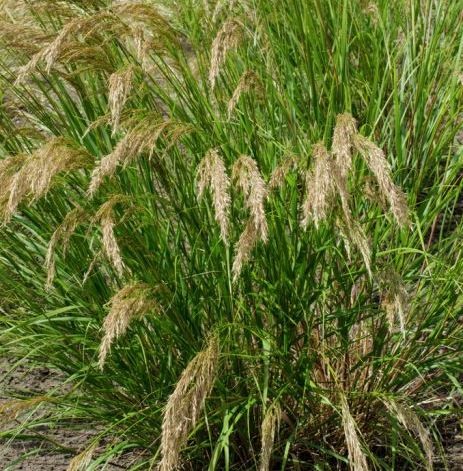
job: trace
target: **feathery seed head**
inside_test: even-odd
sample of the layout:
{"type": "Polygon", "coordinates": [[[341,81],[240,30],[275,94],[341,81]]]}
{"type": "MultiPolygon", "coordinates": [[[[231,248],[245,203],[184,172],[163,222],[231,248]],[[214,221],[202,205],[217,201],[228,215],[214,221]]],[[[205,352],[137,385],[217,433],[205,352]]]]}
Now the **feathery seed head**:
{"type": "Polygon", "coordinates": [[[347,113],[341,114],[336,117],[336,124],[334,129],[332,147],[332,152],[336,162],[340,170],[342,177],[345,178],[351,169],[352,163],[352,140],[357,131],[357,125],[355,119],[350,114],[347,113]]]}
{"type": "Polygon", "coordinates": [[[278,428],[279,423],[281,419],[281,407],[277,404],[271,406],[267,411],[261,426],[261,453],[259,467],[259,471],[270,471],[270,460],[275,437],[275,433],[278,428]]]}
{"type": "Polygon", "coordinates": [[[152,311],[159,312],[159,307],[153,296],[154,292],[152,287],[144,283],[135,282],[126,285],[115,294],[109,302],[110,311],[104,320],[103,325],[104,335],[100,344],[98,365],[102,371],[108,354],[114,341],[121,336],[125,334],[132,320],[143,316],[152,311]]]}
{"type": "Polygon", "coordinates": [[[228,119],[230,119],[233,112],[240,98],[243,93],[247,93],[253,90],[257,92],[258,96],[263,94],[263,87],[261,82],[259,78],[256,73],[251,70],[247,70],[240,78],[237,87],[236,87],[230,100],[227,107],[228,119]]]}
{"type": "Polygon", "coordinates": [[[76,228],[84,219],[85,215],[85,212],[79,205],[67,214],[61,223],[54,232],[48,245],[45,261],[45,266],[47,270],[47,280],[46,285],[47,289],[51,288],[55,274],[55,261],[54,256],[57,245],[61,242],[63,254],[64,255],[68,247],[70,239],[76,228]]]}
{"type": "Polygon", "coordinates": [[[375,144],[368,139],[356,133],[353,138],[353,144],[355,148],[365,160],[369,168],[376,178],[379,186],[380,190],[387,200],[391,209],[393,215],[400,226],[408,226],[410,223],[409,216],[409,212],[405,195],[401,189],[394,184],[391,175],[391,168],[387,160],[383,151],[375,144]]]}
{"type": "Polygon", "coordinates": [[[67,468],[67,471],[85,471],[87,470],[92,459],[92,457],[98,444],[96,441],[79,453],[75,457],[71,459],[67,468]]]}
{"type": "Polygon", "coordinates": [[[209,72],[209,83],[212,90],[214,89],[220,70],[225,61],[228,51],[237,48],[243,36],[243,26],[237,19],[231,18],[226,21],[218,32],[212,44],[210,69],[209,72]]]}
{"type": "Polygon", "coordinates": [[[247,223],[244,230],[235,246],[235,254],[232,267],[233,281],[236,282],[244,265],[249,261],[252,251],[259,239],[259,237],[253,218],[250,218],[247,223]]]}
{"type": "Polygon", "coordinates": [[[381,305],[387,316],[390,328],[393,333],[396,329],[397,323],[396,319],[399,319],[399,328],[402,333],[405,333],[406,329],[406,316],[408,309],[408,303],[409,297],[406,289],[399,275],[395,270],[390,269],[381,275],[380,283],[382,290],[381,305]]]}
{"type": "Polygon", "coordinates": [[[175,389],[167,401],[162,425],[161,448],[161,460],[158,467],[158,471],[172,471],[178,467],[181,449],[185,444],[189,434],[194,427],[200,415],[207,397],[210,393],[216,378],[219,356],[219,345],[217,337],[213,336],[208,341],[206,349],[198,353],[190,362],[182,373],[175,389]]]}
{"type": "Polygon", "coordinates": [[[306,174],[306,193],[303,205],[303,218],[301,223],[304,228],[308,227],[309,220],[312,219],[317,227],[322,220],[326,219],[334,192],[333,177],[332,173],[333,165],[332,159],[323,143],[319,142],[313,146],[313,156],[314,160],[313,169],[306,174]]]}
{"type": "Polygon", "coordinates": [[[289,154],[284,157],[282,161],[273,171],[270,178],[268,185],[269,190],[274,190],[282,187],[289,172],[298,165],[298,157],[293,154],[289,154]]]}
{"type": "Polygon", "coordinates": [[[220,227],[222,240],[227,243],[229,219],[229,214],[231,201],[229,187],[230,189],[230,181],[223,161],[216,149],[211,149],[206,154],[198,166],[197,173],[197,191],[199,199],[203,196],[206,186],[209,186],[211,191],[214,205],[216,220],[220,227]]]}
{"type": "Polygon", "coordinates": [[[118,131],[121,111],[130,94],[133,85],[134,71],[133,67],[129,67],[115,72],[109,77],[109,88],[108,101],[111,115],[112,127],[112,134],[114,135],[118,131]]]}
{"type": "Polygon", "coordinates": [[[341,415],[349,458],[350,463],[353,471],[368,471],[369,469],[365,455],[362,449],[360,439],[357,430],[357,426],[354,419],[351,414],[346,398],[342,393],[341,398],[341,415]]]}
{"type": "Polygon", "coordinates": [[[247,155],[243,155],[233,164],[232,175],[233,179],[244,194],[245,205],[249,210],[251,215],[251,219],[254,223],[256,235],[265,243],[268,237],[268,229],[265,211],[265,203],[268,194],[265,182],[262,177],[258,167],[256,161],[247,155]]]}

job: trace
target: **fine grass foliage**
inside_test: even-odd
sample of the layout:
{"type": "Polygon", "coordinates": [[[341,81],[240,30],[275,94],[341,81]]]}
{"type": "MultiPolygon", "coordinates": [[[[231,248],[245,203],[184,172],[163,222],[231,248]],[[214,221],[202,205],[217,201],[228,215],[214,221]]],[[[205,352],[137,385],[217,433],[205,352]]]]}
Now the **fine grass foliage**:
{"type": "Polygon", "coordinates": [[[445,461],[438,424],[441,416],[456,416],[462,389],[462,185],[463,47],[461,1],[376,0],[185,0],[139,1],[22,0],[0,2],[0,182],[0,350],[5,357],[58,370],[67,386],[37,397],[25,394],[0,407],[9,416],[43,406],[48,412],[1,433],[6,439],[51,422],[78,429],[94,423],[95,433],[74,455],[68,469],[95,469],[131,449],[139,458],[131,469],[251,470],[431,470],[437,458],[445,461]]]}

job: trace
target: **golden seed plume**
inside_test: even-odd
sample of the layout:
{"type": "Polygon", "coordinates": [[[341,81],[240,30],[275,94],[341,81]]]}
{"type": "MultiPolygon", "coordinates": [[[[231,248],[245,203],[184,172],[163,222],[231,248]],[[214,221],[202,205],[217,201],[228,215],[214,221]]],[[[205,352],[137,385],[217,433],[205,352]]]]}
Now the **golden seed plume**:
{"type": "Polygon", "coordinates": [[[251,217],[247,223],[244,230],[235,246],[235,253],[232,267],[233,281],[236,282],[241,272],[243,267],[249,260],[253,249],[259,239],[258,233],[253,219],[251,217]]]}
{"type": "Polygon", "coordinates": [[[397,322],[396,319],[399,319],[399,328],[402,333],[405,333],[406,329],[406,314],[408,310],[408,293],[398,273],[394,270],[388,269],[381,277],[381,287],[383,291],[381,298],[381,306],[387,315],[389,326],[392,332],[396,331],[397,322]]]}
{"type": "Polygon", "coordinates": [[[91,461],[96,448],[97,448],[97,442],[94,442],[80,453],[75,456],[68,464],[67,471],[87,471],[88,468],[91,461]]]}
{"type": "Polygon", "coordinates": [[[398,401],[397,401],[390,398],[382,400],[387,408],[407,430],[417,435],[421,443],[426,456],[426,469],[429,471],[433,471],[434,453],[434,448],[429,431],[425,428],[417,414],[409,407],[398,402],[398,401]]]}
{"type": "Polygon", "coordinates": [[[120,203],[125,203],[129,201],[129,197],[122,195],[115,195],[105,202],[101,206],[94,216],[94,221],[98,221],[100,223],[102,232],[102,242],[104,251],[109,260],[111,261],[116,271],[120,277],[123,275],[125,267],[121,256],[120,249],[115,236],[114,230],[115,224],[114,207],[120,203]]]}
{"type": "Polygon", "coordinates": [[[52,286],[55,274],[55,261],[54,257],[57,245],[61,242],[63,254],[64,255],[69,244],[69,241],[77,226],[84,220],[85,212],[79,205],[67,214],[61,223],[54,232],[49,242],[45,259],[45,266],[47,270],[47,278],[46,287],[48,290],[52,286]]]}
{"type": "Polygon", "coordinates": [[[0,403],[0,424],[2,421],[9,422],[17,418],[21,413],[41,404],[47,402],[51,402],[51,398],[47,396],[37,396],[27,399],[15,399],[0,403]]]}
{"type": "Polygon", "coordinates": [[[270,463],[273,445],[274,445],[275,433],[281,419],[281,409],[279,405],[272,405],[267,411],[261,426],[261,453],[259,467],[259,471],[270,471],[270,463]]]}
{"type": "Polygon", "coordinates": [[[332,147],[332,152],[342,177],[345,178],[351,169],[352,165],[352,140],[357,131],[357,127],[355,119],[349,114],[345,113],[346,114],[341,114],[336,117],[336,124],[334,129],[332,147]]]}
{"type": "Polygon", "coordinates": [[[128,98],[133,86],[134,71],[133,67],[127,67],[122,70],[114,72],[109,78],[109,85],[108,102],[111,115],[112,131],[113,136],[118,131],[121,112],[128,98]]]}
{"type": "Polygon", "coordinates": [[[255,91],[259,95],[263,95],[263,89],[262,84],[259,78],[256,73],[251,70],[248,70],[241,76],[231,98],[228,103],[227,110],[229,120],[240,98],[243,93],[248,93],[251,91],[255,91]]]}
{"type": "Polygon", "coordinates": [[[113,151],[109,154],[103,157],[92,173],[91,180],[87,192],[89,196],[93,196],[97,191],[106,177],[111,177],[116,171],[119,165],[127,166],[137,157],[141,154],[147,152],[152,153],[154,150],[159,139],[162,137],[167,141],[169,146],[173,145],[185,134],[192,130],[192,126],[184,123],[177,122],[172,120],[162,121],[158,114],[151,114],[144,117],[137,122],[117,144],[113,151]]]}
{"type": "Polygon", "coordinates": [[[214,384],[218,366],[219,352],[219,345],[217,337],[212,336],[208,341],[206,348],[195,356],[190,362],[182,373],[175,389],[168,399],[163,417],[161,443],[161,460],[158,467],[158,471],[171,471],[177,469],[180,457],[180,452],[187,440],[189,434],[193,429],[200,415],[207,397],[210,393],[214,384]]]}
{"type": "Polygon", "coordinates": [[[357,426],[352,416],[346,399],[344,395],[341,395],[341,410],[342,420],[348,453],[350,466],[353,471],[368,471],[369,469],[365,455],[363,451],[357,430],[357,426]]]}
{"type": "Polygon", "coordinates": [[[230,194],[230,181],[223,161],[216,149],[211,149],[206,154],[200,163],[197,170],[197,187],[198,199],[202,197],[207,186],[209,186],[212,194],[215,212],[215,218],[220,228],[222,240],[227,243],[228,237],[229,215],[231,201],[230,194]]]}
{"type": "Polygon", "coordinates": [[[273,171],[269,180],[268,187],[269,190],[274,190],[282,187],[289,172],[298,165],[298,157],[293,154],[289,154],[284,157],[282,161],[273,171]]]}
{"type": "Polygon", "coordinates": [[[152,311],[159,312],[159,307],[153,296],[153,288],[147,284],[137,282],[126,285],[113,296],[109,302],[110,310],[103,323],[103,327],[104,335],[100,344],[98,363],[99,368],[103,370],[106,359],[111,349],[113,342],[126,333],[132,320],[142,317],[152,311]]]}
{"type": "Polygon", "coordinates": [[[303,228],[307,227],[311,219],[317,227],[327,217],[334,193],[333,174],[332,173],[333,166],[332,159],[323,143],[319,142],[313,146],[313,154],[314,162],[313,169],[306,174],[306,193],[302,208],[303,216],[301,223],[303,228]]]}
{"type": "Polygon", "coordinates": [[[92,160],[90,155],[86,150],[73,148],[65,138],[53,138],[40,148],[27,157],[20,168],[11,179],[9,183],[9,196],[4,215],[5,219],[9,220],[16,211],[19,204],[27,197],[32,197],[32,202],[46,194],[51,186],[53,177],[60,173],[87,167],[92,160]]]}
{"type": "Polygon", "coordinates": [[[249,209],[252,221],[253,221],[257,235],[265,243],[268,237],[268,229],[265,211],[265,203],[268,194],[265,182],[262,177],[258,167],[256,161],[247,155],[243,155],[233,164],[232,175],[233,179],[244,194],[245,205],[249,209]]]}
{"type": "Polygon", "coordinates": [[[212,44],[210,69],[209,70],[209,83],[212,90],[214,89],[220,70],[225,61],[228,51],[237,48],[242,38],[243,30],[242,24],[237,19],[231,18],[226,21],[218,32],[212,44]]]}
{"type": "Polygon", "coordinates": [[[389,203],[393,215],[400,226],[406,226],[410,224],[409,213],[405,195],[401,189],[394,184],[391,175],[391,168],[387,160],[383,151],[375,144],[368,139],[357,133],[353,138],[353,144],[355,148],[365,160],[368,166],[377,179],[379,187],[381,191],[389,203]]]}

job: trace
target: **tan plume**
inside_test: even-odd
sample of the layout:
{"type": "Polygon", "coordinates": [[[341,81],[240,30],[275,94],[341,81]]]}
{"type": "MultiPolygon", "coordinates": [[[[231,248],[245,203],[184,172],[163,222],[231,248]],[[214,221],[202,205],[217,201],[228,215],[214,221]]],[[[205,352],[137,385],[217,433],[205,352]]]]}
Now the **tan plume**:
{"type": "Polygon", "coordinates": [[[355,119],[348,113],[337,115],[336,119],[336,123],[333,134],[332,148],[332,152],[342,177],[345,178],[351,169],[352,165],[352,152],[353,138],[357,131],[357,125],[355,119]]]}
{"type": "Polygon", "coordinates": [[[172,471],[178,467],[181,450],[184,446],[200,415],[207,397],[211,392],[215,379],[218,367],[219,351],[218,337],[213,336],[208,341],[206,348],[195,356],[190,362],[182,373],[175,389],[167,401],[162,425],[161,448],[161,460],[158,467],[158,471],[172,471]]]}
{"type": "Polygon", "coordinates": [[[229,120],[240,98],[243,93],[248,93],[251,91],[255,91],[259,96],[263,94],[263,89],[262,84],[259,78],[256,73],[251,70],[248,70],[241,76],[231,98],[228,103],[227,110],[229,120]]]}
{"type": "Polygon", "coordinates": [[[137,282],[126,285],[113,296],[109,302],[110,310],[103,323],[103,329],[104,335],[100,344],[98,363],[100,369],[103,369],[108,354],[114,341],[125,334],[131,322],[135,319],[140,318],[150,312],[159,312],[159,306],[154,298],[154,289],[150,286],[144,283],[137,282]]]}
{"type": "Polygon", "coordinates": [[[393,183],[391,175],[391,168],[382,149],[368,139],[357,133],[353,139],[353,144],[355,148],[365,160],[368,166],[377,179],[379,187],[381,191],[389,203],[393,215],[400,226],[404,226],[409,225],[409,212],[405,195],[401,189],[393,183]]]}
{"type": "Polygon", "coordinates": [[[49,242],[45,259],[45,266],[47,270],[47,280],[46,285],[47,289],[51,288],[55,274],[55,252],[58,244],[61,243],[63,255],[64,255],[69,244],[69,241],[77,226],[84,220],[85,212],[79,205],[66,215],[62,222],[54,232],[49,242]]]}
{"type": "Polygon", "coordinates": [[[275,433],[281,419],[281,409],[279,405],[275,404],[268,408],[263,420],[261,427],[261,453],[259,467],[259,471],[270,471],[270,461],[275,438],[275,433]]]}
{"type": "Polygon", "coordinates": [[[230,180],[227,174],[224,163],[217,150],[218,149],[211,149],[206,154],[200,163],[197,170],[197,187],[198,197],[201,198],[206,188],[209,187],[212,194],[215,212],[215,218],[220,227],[221,236],[223,241],[227,242],[228,235],[229,215],[231,201],[230,194],[230,180]]]}
{"type": "Polygon", "coordinates": [[[346,397],[342,394],[340,399],[341,401],[341,412],[342,420],[348,453],[350,466],[353,471],[368,471],[369,469],[365,455],[362,448],[355,421],[351,414],[349,406],[346,397]]]}
{"type": "Polygon", "coordinates": [[[282,187],[289,172],[298,165],[298,157],[293,154],[289,154],[285,156],[280,164],[276,166],[271,175],[269,180],[268,187],[269,190],[274,190],[282,187]]]}
{"type": "Polygon", "coordinates": [[[133,86],[134,72],[134,68],[130,66],[115,72],[109,77],[109,87],[108,100],[111,117],[113,135],[118,131],[121,112],[128,98],[133,86]]]}
{"type": "Polygon", "coordinates": [[[230,17],[222,26],[218,32],[212,44],[210,69],[209,70],[209,82],[211,89],[214,89],[220,70],[225,61],[228,50],[236,49],[242,39],[243,31],[243,25],[236,19],[230,17]]]}
{"type": "Polygon", "coordinates": [[[251,219],[249,219],[246,225],[244,230],[235,246],[235,253],[232,267],[233,279],[236,282],[241,272],[244,265],[249,261],[252,251],[254,247],[258,242],[259,238],[254,221],[251,219]]]}
{"type": "Polygon", "coordinates": [[[94,453],[96,449],[98,444],[97,442],[93,442],[90,446],[86,447],[83,451],[72,458],[67,467],[67,471],[87,471],[92,459],[94,453]]]}

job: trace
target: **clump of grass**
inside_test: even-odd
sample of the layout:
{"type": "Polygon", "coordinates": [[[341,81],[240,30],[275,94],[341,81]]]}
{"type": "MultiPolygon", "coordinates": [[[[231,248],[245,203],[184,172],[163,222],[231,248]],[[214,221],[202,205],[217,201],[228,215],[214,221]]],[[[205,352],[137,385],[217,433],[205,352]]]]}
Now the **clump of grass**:
{"type": "MultiPolygon", "coordinates": [[[[69,468],[96,468],[124,449],[142,450],[135,470],[154,466],[165,471],[184,465],[196,470],[299,469],[430,469],[440,449],[437,417],[457,414],[455,403],[461,394],[462,304],[461,212],[462,150],[459,134],[462,113],[460,8],[456,2],[256,0],[252,2],[46,1],[9,3],[0,12],[0,79],[3,91],[0,112],[0,210],[2,221],[0,247],[0,317],[2,354],[60,370],[74,386],[67,394],[45,396],[55,421],[77,424],[90,421],[100,425],[98,443],[111,443],[103,450],[94,438],[72,461],[69,468]]],[[[20,410],[38,403],[33,398],[23,397],[20,410]]]]}

